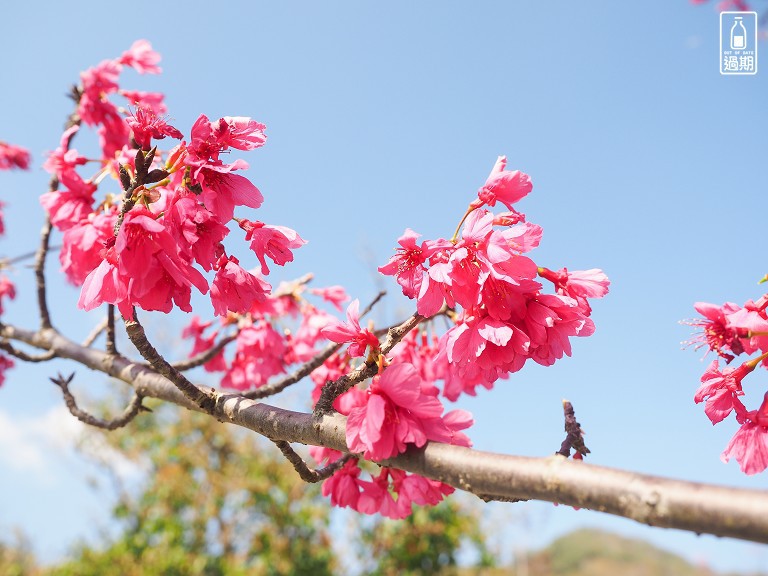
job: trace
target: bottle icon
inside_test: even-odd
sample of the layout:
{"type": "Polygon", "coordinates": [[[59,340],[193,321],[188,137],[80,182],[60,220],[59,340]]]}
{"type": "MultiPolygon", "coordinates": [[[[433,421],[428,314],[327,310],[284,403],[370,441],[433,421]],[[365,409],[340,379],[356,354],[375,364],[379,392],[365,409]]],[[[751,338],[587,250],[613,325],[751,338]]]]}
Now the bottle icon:
{"type": "Polygon", "coordinates": [[[734,50],[741,50],[746,48],[746,39],[747,35],[746,30],[742,22],[742,17],[736,17],[730,33],[730,47],[734,50]]]}

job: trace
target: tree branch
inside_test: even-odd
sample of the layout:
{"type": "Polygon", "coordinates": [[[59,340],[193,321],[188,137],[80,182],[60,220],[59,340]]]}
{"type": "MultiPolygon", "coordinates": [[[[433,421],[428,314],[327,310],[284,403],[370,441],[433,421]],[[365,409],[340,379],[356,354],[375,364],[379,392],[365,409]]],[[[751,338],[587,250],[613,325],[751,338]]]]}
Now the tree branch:
{"type": "Polygon", "coordinates": [[[184,361],[181,361],[173,364],[174,368],[179,371],[185,371],[202,365],[214,358],[225,346],[237,339],[237,334],[233,334],[223,338],[211,348],[192,357],[184,361]]]}
{"type": "Polygon", "coordinates": [[[330,477],[344,465],[353,455],[347,454],[338,460],[321,469],[310,469],[304,461],[293,449],[288,442],[281,440],[273,440],[274,444],[279,448],[288,461],[292,464],[303,481],[310,483],[316,483],[324,480],[330,477]]]}
{"type": "Polygon", "coordinates": [[[34,267],[37,289],[37,296],[40,319],[40,325],[41,329],[47,329],[52,327],[47,303],[45,275],[45,262],[49,246],[49,242],[52,229],[50,218],[46,215],[45,222],[41,232],[41,240],[40,245],[36,253],[34,267]]]}
{"type": "MultiPolygon", "coordinates": [[[[244,397],[252,399],[258,399],[267,397],[276,394],[280,392],[289,386],[298,382],[310,374],[319,367],[331,356],[340,349],[342,345],[333,343],[329,345],[314,357],[298,368],[291,374],[281,379],[261,387],[255,390],[243,393],[244,397]]],[[[370,312],[375,305],[386,295],[386,291],[380,291],[376,296],[365,308],[360,315],[361,318],[370,312]]]]}
{"type": "Polygon", "coordinates": [[[106,327],[106,344],[105,348],[107,353],[113,355],[117,355],[115,325],[115,307],[112,303],[107,306],[106,327]]]}
{"type": "Polygon", "coordinates": [[[49,350],[40,354],[31,354],[15,348],[9,341],[0,341],[0,348],[12,356],[23,361],[33,363],[42,362],[50,360],[56,356],[53,351],[49,350]]]}
{"type": "Polygon", "coordinates": [[[106,430],[114,430],[125,426],[137,416],[142,411],[151,411],[142,405],[142,398],[139,394],[135,394],[131,401],[120,416],[110,420],[106,420],[96,417],[85,411],[79,408],[74,397],[68,387],[74,376],[73,372],[69,377],[65,378],[60,374],[55,378],[49,379],[60,388],[64,396],[65,403],[71,414],[83,423],[106,430]]]}
{"type": "MultiPolygon", "coordinates": [[[[502,500],[541,500],[614,514],[653,526],[673,528],[768,543],[768,492],[663,478],[573,461],[558,455],[540,458],[503,455],[438,443],[430,443],[423,448],[410,450],[382,463],[449,484],[463,490],[502,500]]],[[[253,401],[236,394],[222,394],[201,385],[199,390],[213,401],[212,417],[244,427],[274,440],[327,447],[347,453],[345,430],[346,418],[338,414],[315,415],[290,411],[253,401]]],[[[203,410],[167,379],[150,369],[121,357],[113,357],[101,351],[83,347],[52,330],[33,332],[7,325],[0,327],[0,336],[46,350],[53,350],[59,357],[67,358],[130,384],[139,395],[168,401],[190,409],[203,410]]]]}
{"type": "Polygon", "coordinates": [[[244,398],[255,399],[264,398],[278,393],[293,384],[298,382],[319,367],[343,345],[334,343],[329,345],[316,356],[301,366],[292,373],[276,381],[251,391],[243,393],[244,398]]]}
{"type": "Polygon", "coordinates": [[[212,414],[214,403],[214,393],[205,391],[191,382],[180,372],[166,361],[157,351],[148,340],[143,327],[135,316],[135,311],[133,320],[125,320],[126,331],[130,340],[141,355],[157,373],[163,376],[175,385],[181,393],[204,412],[212,414]]]}

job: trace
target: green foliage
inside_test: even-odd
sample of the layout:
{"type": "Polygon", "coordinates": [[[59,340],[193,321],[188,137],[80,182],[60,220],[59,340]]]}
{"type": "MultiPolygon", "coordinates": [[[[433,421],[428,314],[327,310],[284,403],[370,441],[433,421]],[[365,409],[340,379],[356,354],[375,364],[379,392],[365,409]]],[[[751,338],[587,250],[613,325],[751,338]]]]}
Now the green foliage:
{"type": "Polygon", "coordinates": [[[378,518],[362,528],[359,545],[361,554],[367,567],[366,574],[382,576],[397,576],[438,574],[447,575],[456,574],[458,550],[472,548],[478,559],[474,567],[487,567],[493,565],[493,557],[487,547],[481,529],[478,515],[462,507],[456,499],[448,499],[436,507],[418,508],[407,520],[395,521],[378,518]]]}
{"type": "Polygon", "coordinates": [[[149,464],[148,482],[137,498],[123,495],[114,510],[114,515],[123,526],[123,533],[101,550],[81,547],[74,560],[51,570],[51,576],[83,576],[156,574],[165,576],[320,575],[335,573],[337,562],[330,545],[328,504],[319,496],[319,486],[305,484],[272,447],[258,442],[254,437],[199,414],[163,407],[155,415],[138,417],[128,428],[103,435],[107,442],[131,458],[149,464]]]}
{"type": "Polygon", "coordinates": [[[22,536],[17,534],[14,542],[10,543],[0,542],[0,574],[4,576],[40,576],[42,573],[36,563],[28,542],[22,536]]]}

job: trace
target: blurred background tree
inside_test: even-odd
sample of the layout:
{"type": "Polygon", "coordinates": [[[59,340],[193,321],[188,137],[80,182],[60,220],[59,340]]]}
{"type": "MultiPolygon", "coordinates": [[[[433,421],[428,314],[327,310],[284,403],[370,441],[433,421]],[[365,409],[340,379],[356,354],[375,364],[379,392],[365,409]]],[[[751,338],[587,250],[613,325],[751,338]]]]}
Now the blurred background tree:
{"type": "Polygon", "coordinates": [[[173,576],[318,575],[357,572],[376,574],[449,574],[444,570],[456,565],[460,549],[471,561],[464,565],[485,566],[493,562],[481,532],[479,512],[451,500],[431,509],[420,509],[408,520],[397,522],[349,514],[349,530],[331,529],[331,508],[320,494],[320,485],[305,484],[275,448],[243,430],[221,424],[205,416],[168,405],[147,403],[155,412],[141,415],[127,427],[110,433],[88,428],[83,440],[83,452],[103,455],[105,445],[136,464],[145,478],[139,489],[125,487],[114,470],[119,464],[114,455],[102,459],[119,485],[119,498],[111,513],[119,528],[117,535],[105,536],[101,545],[80,544],[65,563],[40,569],[23,538],[0,547],[0,573],[4,576],[135,576],[148,574],[173,576]]]}

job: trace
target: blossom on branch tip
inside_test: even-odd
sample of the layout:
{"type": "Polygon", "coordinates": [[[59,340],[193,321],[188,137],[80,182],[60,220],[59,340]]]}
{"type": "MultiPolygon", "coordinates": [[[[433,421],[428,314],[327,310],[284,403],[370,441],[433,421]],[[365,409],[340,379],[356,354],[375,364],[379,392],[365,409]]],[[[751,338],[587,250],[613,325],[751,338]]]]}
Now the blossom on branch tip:
{"type": "Polygon", "coordinates": [[[478,199],[472,202],[471,207],[478,207],[485,205],[492,207],[499,201],[505,205],[509,210],[513,210],[512,205],[530,193],[533,187],[529,176],[517,170],[513,171],[506,170],[506,156],[499,156],[488,178],[483,186],[478,192],[478,199]]]}
{"type": "Polygon", "coordinates": [[[151,109],[138,106],[133,114],[126,118],[126,122],[132,131],[134,139],[139,146],[144,150],[150,150],[152,146],[151,139],[159,140],[163,139],[167,136],[180,140],[183,138],[183,134],[177,129],[166,122],[166,120],[151,109]]]}
{"type": "Polygon", "coordinates": [[[160,54],[153,50],[149,41],[141,39],[134,42],[129,49],[122,54],[118,61],[119,63],[133,68],[140,74],[148,73],[153,74],[159,74],[163,70],[157,65],[161,59],[160,54]]]}
{"type": "Polygon", "coordinates": [[[339,285],[336,285],[325,288],[314,288],[310,290],[310,293],[320,296],[324,300],[331,303],[337,310],[341,311],[342,309],[341,304],[349,300],[350,298],[343,287],[339,285]]]}
{"type": "Polygon", "coordinates": [[[321,334],[326,338],[332,341],[340,344],[350,342],[348,350],[349,355],[353,357],[360,357],[365,356],[367,346],[370,346],[372,350],[379,348],[379,341],[377,337],[367,329],[360,328],[359,319],[359,300],[355,299],[349,305],[346,312],[347,322],[333,321],[320,330],[321,334]]]}
{"type": "Polygon", "coordinates": [[[79,155],[76,149],[69,149],[69,143],[79,129],[79,125],[75,125],[65,130],[61,137],[59,146],[54,152],[50,153],[48,157],[43,165],[43,169],[55,176],[60,180],[63,178],[73,178],[72,173],[76,171],[77,166],[85,164],[87,159],[79,155]]]}

